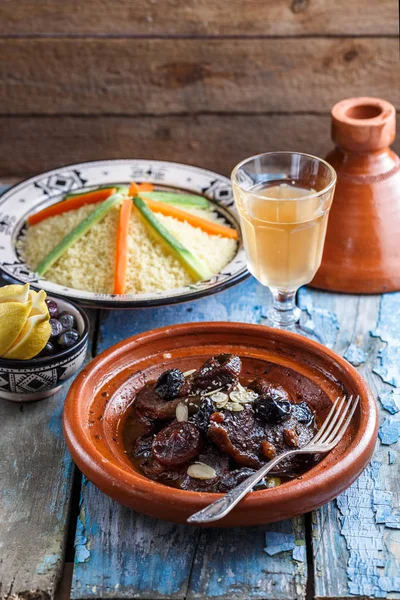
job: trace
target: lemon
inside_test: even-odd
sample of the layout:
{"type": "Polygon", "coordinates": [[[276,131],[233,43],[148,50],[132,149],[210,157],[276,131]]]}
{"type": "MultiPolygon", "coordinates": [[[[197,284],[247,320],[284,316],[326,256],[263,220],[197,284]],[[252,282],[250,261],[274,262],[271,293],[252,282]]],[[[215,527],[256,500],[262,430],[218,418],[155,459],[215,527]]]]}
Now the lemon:
{"type": "Polygon", "coordinates": [[[48,313],[48,308],[45,301],[47,295],[45,291],[41,290],[38,292],[31,290],[29,292],[29,298],[32,302],[32,308],[29,317],[39,314],[44,315],[48,315],[48,318],[50,318],[49,311],[48,313]]]}
{"type": "Polygon", "coordinates": [[[3,358],[25,360],[32,358],[41,352],[41,351],[45,346],[51,334],[51,326],[49,322],[49,316],[47,312],[47,315],[40,314],[36,314],[28,318],[25,323],[22,330],[17,338],[10,348],[3,354],[3,358]]]}
{"type": "Polygon", "coordinates": [[[23,303],[27,302],[29,295],[29,283],[22,285],[14,284],[5,286],[0,288],[0,303],[7,302],[18,302],[23,303]]]}
{"type": "MultiPolygon", "coordinates": [[[[31,300],[24,302],[10,301],[0,302],[0,321],[1,325],[0,330],[0,358],[12,346],[22,331],[30,313],[32,306],[31,300]]],[[[10,288],[14,286],[6,286],[10,288]]]]}

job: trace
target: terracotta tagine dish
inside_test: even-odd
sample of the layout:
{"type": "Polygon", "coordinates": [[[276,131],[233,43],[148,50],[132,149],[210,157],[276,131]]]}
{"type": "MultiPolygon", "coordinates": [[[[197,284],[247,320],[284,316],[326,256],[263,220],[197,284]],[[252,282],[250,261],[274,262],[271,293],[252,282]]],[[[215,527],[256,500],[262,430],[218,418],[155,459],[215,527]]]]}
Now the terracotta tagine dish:
{"type": "MultiPolygon", "coordinates": [[[[63,423],[67,445],[78,467],[100,490],[122,504],[153,517],[183,523],[193,514],[218,498],[221,491],[243,466],[242,459],[259,460],[250,447],[255,440],[249,422],[264,435],[268,429],[261,417],[278,424],[269,418],[273,413],[261,416],[261,403],[255,411],[240,395],[250,394],[250,400],[259,401],[254,383],[267,380],[280,398],[286,394],[286,399],[277,401],[277,406],[292,410],[289,418],[303,426],[297,429],[298,436],[307,435],[306,427],[320,427],[337,396],[360,396],[360,402],[343,439],[330,453],[307,462],[300,471],[293,472],[291,465],[283,476],[250,493],[230,514],[215,524],[222,527],[263,524],[284,519],[313,510],[337,496],[359,476],[371,459],[377,435],[377,415],[376,402],[364,380],[348,362],[320,344],[286,331],[241,323],[193,323],[168,327],[144,333],[126,340],[102,353],[85,368],[71,386],[65,405],[63,423]],[[221,391],[206,393],[199,399],[188,391],[188,386],[198,394],[199,384],[212,374],[212,385],[216,384],[214,367],[220,368],[216,377],[241,376],[235,382],[235,402],[231,390],[229,403],[221,391]],[[181,441],[200,434],[202,447],[184,458],[185,464],[172,462],[191,446],[181,447],[181,441]],[[208,416],[204,407],[217,402],[208,416]],[[173,441],[169,446],[162,443],[167,437],[173,441]],[[220,443],[225,438],[226,457],[220,443]],[[303,418],[307,412],[312,415],[311,421],[303,418]],[[182,397],[190,398],[185,407],[182,397]],[[298,422],[293,420],[296,406],[298,422]],[[136,459],[132,453],[133,444],[136,449],[136,459]],[[143,428],[138,439],[137,427],[143,428]]],[[[258,441],[258,448],[271,449],[271,444],[258,441]]],[[[271,425],[275,443],[279,425],[271,425]]]]}
{"type": "Polygon", "coordinates": [[[396,115],[395,106],[381,99],[368,97],[344,99],[332,108],[332,138],[337,147],[325,158],[337,171],[337,184],[329,219],[322,264],[311,285],[328,290],[353,293],[380,293],[400,290],[400,244],[398,239],[400,231],[400,159],[389,147],[395,139],[396,115]]]}

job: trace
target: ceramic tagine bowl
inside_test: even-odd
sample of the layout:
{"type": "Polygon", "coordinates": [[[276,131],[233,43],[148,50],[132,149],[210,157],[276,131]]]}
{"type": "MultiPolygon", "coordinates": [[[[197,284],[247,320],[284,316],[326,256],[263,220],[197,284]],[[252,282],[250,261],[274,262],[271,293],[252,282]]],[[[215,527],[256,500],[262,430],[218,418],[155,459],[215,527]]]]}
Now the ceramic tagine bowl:
{"type": "Polygon", "coordinates": [[[327,155],[327,161],[337,170],[337,181],[334,199],[330,213],[322,264],[311,285],[328,290],[353,293],[380,293],[400,290],[400,245],[398,239],[400,228],[400,159],[389,147],[395,138],[396,112],[393,105],[383,100],[369,97],[345,99],[332,108],[332,138],[337,147],[327,155]]]}

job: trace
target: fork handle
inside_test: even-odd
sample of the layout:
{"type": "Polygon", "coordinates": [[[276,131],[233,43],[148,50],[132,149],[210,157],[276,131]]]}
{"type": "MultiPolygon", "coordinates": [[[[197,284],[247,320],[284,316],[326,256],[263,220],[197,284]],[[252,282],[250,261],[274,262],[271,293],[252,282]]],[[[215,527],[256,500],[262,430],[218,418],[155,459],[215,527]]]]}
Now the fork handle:
{"type": "Polygon", "coordinates": [[[243,497],[247,495],[258,482],[284,458],[299,452],[299,450],[295,449],[280,455],[265,465],[223,496],[203,509],[190,516],[187,520],[190,523],[198,523],[200,524],[212,522],[220,519],[227,515],[240,501],[243,497]]]}

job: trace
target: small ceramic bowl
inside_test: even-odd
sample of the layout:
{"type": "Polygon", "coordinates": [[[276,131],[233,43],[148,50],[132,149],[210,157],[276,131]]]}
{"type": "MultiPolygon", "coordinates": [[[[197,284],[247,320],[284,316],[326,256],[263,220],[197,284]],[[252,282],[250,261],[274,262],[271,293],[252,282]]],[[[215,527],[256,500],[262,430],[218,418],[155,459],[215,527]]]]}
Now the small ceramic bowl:
{"type": "Polygon", "coordinates": [[[34,401],[46,398],[55,394],[68,379],[73,376],[82,365],[85,359],[88,343],[89,321],[85,312],[74,304],[61,299],[48,297],[55,300],[60,308],[60,312],[67,311],[75,317],[80,338],[75,345],[52,356],[35,358],[28,360],[18,360],[0,359],[0,397],[11,401],[20,402],[34,401]]]}
{"type": "Polygon", "coordinates": [[[272,363],[283,373],[290,373],[293,385],[302,377],[306,381],[303,391],[312,390],[307,399],[322,419],[338,395],[360,395],[360,402],[349,428],[338,446],[304,474],[275,488],[252,492],[228,515],[213,526],[256,525],[288,518],[315,509],[334,498],[357,478],[369,462],[375,445],[378,424],[376,402],[364,380],[348,362],[324,346],[296,334],[259,325],[215,322],[177,325],[147,332],[124,341],[102,353],[81,372],[69,390],[64,408],[63,425],[68,447],[78,467],[101,490],[119,502],[140,512],[169,521],[184,522],[192,514],[217,499],[219,494],[194,492],[171,488],[147,478],[135,469],[126,454],[122,438],[122,432],[128,409],[137,390],[141,388],[146,380],[155,380],[166,368],[179,367],[184,371],[199,367],[210,356],[222,353],[236,353],[243,358],[243,372],[252,379],[272,363]]]}

